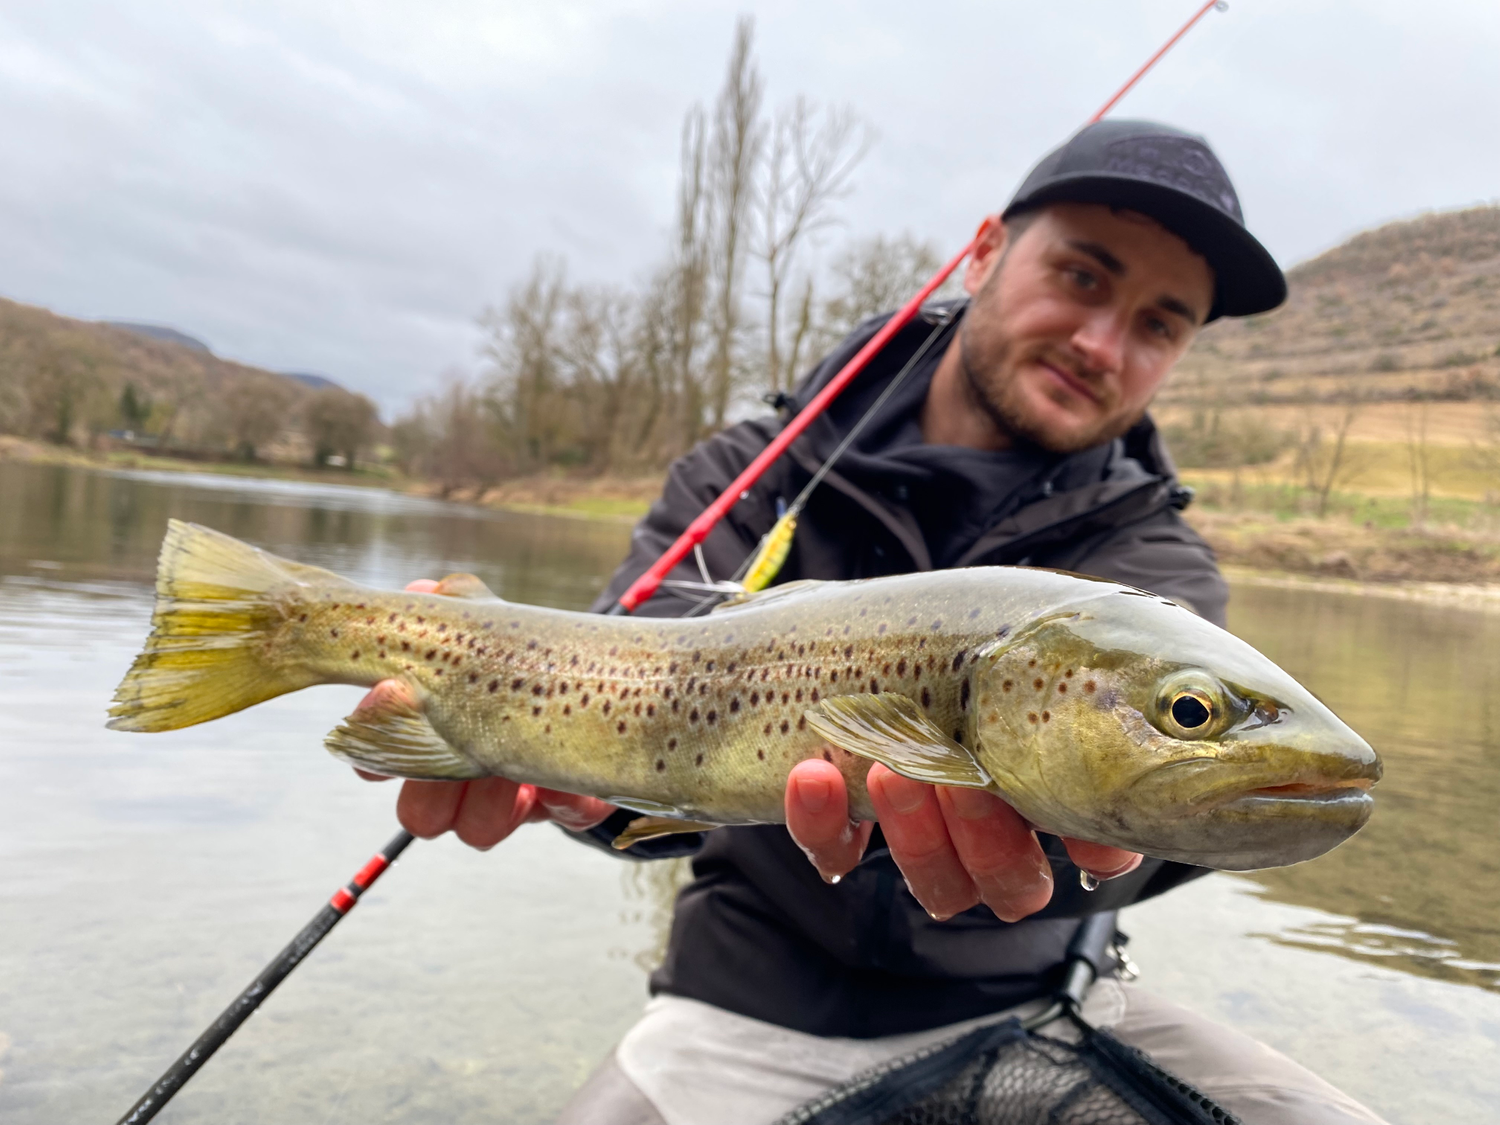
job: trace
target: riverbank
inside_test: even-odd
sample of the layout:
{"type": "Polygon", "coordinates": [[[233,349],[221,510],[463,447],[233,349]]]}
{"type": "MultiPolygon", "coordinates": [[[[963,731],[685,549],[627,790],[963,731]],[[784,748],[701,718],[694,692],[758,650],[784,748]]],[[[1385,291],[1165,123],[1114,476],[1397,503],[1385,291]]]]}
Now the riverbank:
{"type": "MultiPolygon", "coordinates": [[[[1224,566],[1242,580],[1323,584],[1330,589],[1380,588],[1390,595],[1428,600],[1500,601],[1500,530],[1435,523],[1427,526],[1394,525],[1383,510],[1390,499],[1369,497],[1367,508],[1348,496],[1336,515],[1319,518],[1286,510],[1243,510],[1224,502],[1224,492],[1209,485],[1184,516],[1210,542],[1224,566]],[[1346,511],[1377,517],[1356,521],[1346,511]]],[[[394,469],[316,470],[294,466],[195,461],[145,455],[134,451],[97,454],[0,435],[0,459],[95,468],[224,473],[232,475],[384,487],[411,494],[520,512],[623,523],[639,520],[660,491],[660,476],[595,478],[536,476],[511,480],[486,489],[443,492],[435,483],[408,479],[394,469]]]]}

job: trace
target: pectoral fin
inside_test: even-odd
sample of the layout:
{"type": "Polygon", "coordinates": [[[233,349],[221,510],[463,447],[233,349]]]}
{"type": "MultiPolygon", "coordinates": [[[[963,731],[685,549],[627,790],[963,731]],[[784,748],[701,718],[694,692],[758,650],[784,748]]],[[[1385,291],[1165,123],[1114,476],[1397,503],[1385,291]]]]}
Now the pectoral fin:
{"type": "Polygon", "coordinates": [[[707,831],[720,826],[710,823],[652,816],[642,816],[632,821],[612,842],[612,847],[622,851],[637,843],[669,835],[707,831]]]}
{"type": "Polygon", "coordinates": [[[483,581],[473,574],[465,573],[453,573],[441,580],[433,592],[439,595],[480,600],[501,600],[483,581]]]}
{"type": "Polygon", "coordinates": [[[460,780],[486,776],[486,771],[447,742],[433,727],[422,710],[400,692],[391,691],[355,711],[325,739],[325,747],[333,754],[364,770],[389,776],[439,780],[460,780]]]}
{"type": "Polygon", "coordinates": [[[988,788],[993,782],[967,749],[937,727],[911,699],[897,693],[864,694],[830,697],[805,713],[809,724],[831,743],[851,753],[880,762],[897,773],[917,781],[950,786],[988,788]]]}

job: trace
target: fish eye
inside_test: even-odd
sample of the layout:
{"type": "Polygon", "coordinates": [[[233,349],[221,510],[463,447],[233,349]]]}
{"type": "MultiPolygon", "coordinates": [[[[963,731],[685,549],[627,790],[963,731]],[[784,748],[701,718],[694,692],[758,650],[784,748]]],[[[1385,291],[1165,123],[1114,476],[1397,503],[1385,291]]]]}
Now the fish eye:
{"type": "Polygon", "coordinates": [[[1185,670],[1170,676],[1159,685],[1151,719],[1153,725],[1170,737],[1182,740],[1195,740],[1214,737],[1242,716],[1247,706],[1217,679],[1200,670],[1185,670]]]}
{"type": "Polygon", "coordinates": [[[1182,691],[1172,701],[1170,709],[1173,720],[1185,731],[1192,731],[1207,725],[1212,717],[1212,703],[1202,693],[1193,691],[1182,691]]]}

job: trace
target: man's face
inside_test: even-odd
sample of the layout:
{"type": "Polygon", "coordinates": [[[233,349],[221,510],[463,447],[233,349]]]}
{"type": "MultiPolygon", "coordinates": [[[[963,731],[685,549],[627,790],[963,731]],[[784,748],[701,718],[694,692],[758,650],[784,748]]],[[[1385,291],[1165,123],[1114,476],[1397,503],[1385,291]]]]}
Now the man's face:
{"type": "Polygon", "coordinates": [[[1060,453],[1084,449],[1119,436],[1138,420],[1170,369],[1185,352],[1213,303],[1214,279],[1210,265],[1179,238],[1145,216],[1091,204],[1053,204],[1038,212],[1011,238],[999,224],[987,222],[965,276],[965,287],[974,296],[959,333],[960,359],[971,399],[1008,437],[1060,453]]]}

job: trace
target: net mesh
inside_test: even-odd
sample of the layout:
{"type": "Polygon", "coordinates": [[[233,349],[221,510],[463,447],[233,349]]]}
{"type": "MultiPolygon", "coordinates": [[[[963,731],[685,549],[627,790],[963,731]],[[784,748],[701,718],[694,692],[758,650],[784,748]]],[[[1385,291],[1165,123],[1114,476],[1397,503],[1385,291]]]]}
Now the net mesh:
{"type": "Polygon", "coordinates": [[[778,1125],[1182,1125],[1238,1125],[1234,1118],[1193,1088],[1156,1067],[1146,1057],[1104,1033],[1089,1029],[1078,1045],[1029,1033],[1012,1020],[874,1067],[784,1117],[778,1125]]]}

